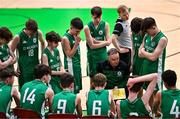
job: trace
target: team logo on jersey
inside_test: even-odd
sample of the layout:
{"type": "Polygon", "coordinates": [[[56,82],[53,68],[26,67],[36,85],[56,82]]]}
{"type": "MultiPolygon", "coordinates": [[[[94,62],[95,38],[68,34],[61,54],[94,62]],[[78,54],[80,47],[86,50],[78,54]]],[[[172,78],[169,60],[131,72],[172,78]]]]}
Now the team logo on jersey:
{"type": "Polygon", "coordinates": [[[101,29],[99,32],[99,35],[102,35],[103,33],[103,31],[101,29]]]}
{"type": "Polygon", "coordinates": [[[21,42],[24,44],[25,44],[28,42],[26,41],[21,42]]]}
{"type": "Polygon", "coordinates": [[[134,39],[134,40],[138,40],[136,36],[134,39]]]}
{"type": "Polygon", "coordinates": [[[122,75],[121,71],[118,71],[117,74],[119,76],[121,76],[122,75]]]}
{"type": "Polygon", "coordinates": [[[155,46],[155,42],[152,42],[151,45],[153,48],[155,46]]]}
{"type": "Polygon", "coordinates": [[[37,42],[37,38],[33,38],[33,42],[36,43],[37,42]]]}
{"type": "Polygon", "coordinates": [[[53,62],[52,58],[51,60],[50,58],[50,62],[53,62]]]}

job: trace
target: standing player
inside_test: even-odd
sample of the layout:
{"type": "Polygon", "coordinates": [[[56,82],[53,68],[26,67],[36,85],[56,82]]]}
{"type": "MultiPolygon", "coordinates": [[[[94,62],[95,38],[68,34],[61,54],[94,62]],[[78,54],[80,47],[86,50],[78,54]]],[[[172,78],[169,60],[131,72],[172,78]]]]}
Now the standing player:
{"type": "Polygon", "coordinates": [[[84,28],[85,36],[86,36],[87,46],[87,52],[88,68],[90,69],[86,69],[90,72],[88,72],[91,78],[97,73],[96,70],[96,66],[98,62],[102,61],[107,59],[107,51],[106,46],[110,45],[111,41],[110,36],[109,30],[110,32],[109,24],[101,19],[102,17],[102,11],[101,7],[96,6],[92,8],[91,11],[92,18],[93,20],[88,23],[84,28]]]}
{"type": "Polygon", "coordinates": [[[60,79],[59,75],[63,74],[65,71],[63,67],[61,62],[59,50],[57,49],[58,43],[58,41],[59,43],[61,39],[59,35],[59,34],[55,33],[57,32],[51,31],[46,34],[46,39],[48,43],[48,46],[44,49],[42,57],[42,63],[50,67],[52,71],[51,76],[50,84],[55,94],[60,92],[62,90],[59,84],[60,79]]]}
{"type": "Polygon", "coordinates": [[[128,20],[129,18],[129,14],[128,7],[124,5],[120,5],[117,10],[119,15],[119,17],[116,21],[116,24],[115,24],[113,33],[112,38],[112,42],[113,44],[120,54],[121,60],[125,62],[125,64],[126,62],[130,70],[131,62],[131,56],[132,42],[130,34],[130,28],[128,20]]]}
{"type": "Polygon", "coordinates": [[[87,109],[87,115],[103,115],[108,116],[110,114],[114,115],[115,113],[115,104],[113,98],[112,93],[111,93],[107,90],[104,89],[106,85],[106,76],[100,73],[96,74],[92,79],[92,85],[96,88],[92,90],[90,90],[87,94],[87,103],[86,101],[87,109]]]}
{"type": "Polygon", "coordinates": [[[132,19],[131,23],[130,27],[131,26],[132,35],[133,47],[133,58],[132,71],[133,69],[132,74],[135,75],[140,75],[140,70],[142,65],[143,59],[144,58],[140,58],[138,55],[138,52],[139,48],[142,43],[143,39],[143,35],[141,30],[141,26],[143,19],[141,18],[136,17],[132,19]]]}
{"type": "Polygon", "coordinates": [[[16,88],[12,86],[14,82],[14,72],[13,70],[9,68],[4,68],[6,69],[0,70],[0,112],[1,112],[5,113],[8,118],[10,117],[10,109],[12,98],[13,97],[18,108],[19,106],[20,99],[19,94],[16,88]]]}
{"type": "Polygon", "coordinates": [[[168,89],[161,92],[158,92],[156,95],[154,103],[154,109],[156,116],[158,116],[160,111],[162,113],[162,117],[163,119],[176,118],[180,118],[180,90],[176,88],[176,86],[177,76],[175,72],[171,70],[166,70],[162,75],[162,79],[166,88],[168,89]]]}
{"type": "Polygon", "coordinates": [[[3,69],[7,67],[13,69],[14,69],[13,66],[13,65],[16,61],[16,58],[12,52],[9,48],[7,44],[12,38],[13,37],[11,31],[6,27],[1,27],[0,30],[0,69],[3,69]]]}
{"type": "Polygon", "coordinates": [[[59,93],[55,95],[53,100],[52,109],[53,113],[59,113],[57,114],[61,113],[63,114],[67,113],[71,114],[75,114],[76,111],[78,115],[82,116],[82,112],[81,101],[80,96],[72,93],[73,92],[74,84],[74,78],[71,74],[67,73],[65,73],[61,75],[61,83],[58,84],[63,88],[62,92],[59,93]]]}
{"type": "Polygon", "coordinates": [[[129,116],[150,116],[150,113],[152,117],[152,115],[151,111],[152,111],[149,105],[149,100],[151,96],[153,93],[153,89],[155,88],[157,79],[157,73],[152,73],[154,74],[145,75],[140,77],[132,78],[129,79],[127,84],[129,92],[129,95],[127,99],[118,101],[115,103],[117,103],[117,107],[118,119],[123,118],[123,119],[128,117],[129,116]],[[141,89],[143,84],[145,81],[149,81],[151,83],[148,86],[146,91],[140,99],[138,96],[138,94],[141,89]]]}
{"type": "Polygon", "coordinates": [[[45,105],[45,101],[48,100],[49,106],[51,110],[51,107],[54,94],[53,90],[46,85],[49,81],[49,76],[50,78],[51,71],[49,67],[43,64],[40,64],[36,66],[34,71],[35,79],[32,81],[25,83],[22,87],[20,91],[21,95],[20,103],[20,107],[26,109],[30,109],[38,113],[43,117],[45,114],[44,109],[45,105]]]}
{"type": "Polygon", "coordinates": [[[67,31],[62,39],[62,46],[64,54],[64,63],[65,69],[66,69],[73,75],[75,79],[74,84],[74,93],[78,93],[82,88],[82,77],[81,72],[80,55],[80,48],[79,44],[81,40],[80,35],[79,37],[80,32],[83,28],[83,23],[81,19],[77,17],[71,20],[70,29],[67,31]]]}
{"type": "MultiPolygon", "coordinates": [[[[148,17],[143,20],[142,27],[143,32],[146,32],[144,39],[139,49],[139,53],[138,53],[141,58],[145,58],[144,59],[141,69],[140,74],[143,75],[149,74],[152,73],[158,73],[158,78],[157,85],[155,89],[155,94],[158,90],[162,90],[162,86],[161,75],[164,70],[165,60],[166,53],[166,49],[167,43],[168,41],[166,37],[160,30],[157,26],[156,23],[155,19],[151,17],[148,17]]],[[[150,100],[150,106],[152,107],[154,96],[154,94],[153,94],[150,100]]],[[[146,89],[148,85],[148,82],[146,82],[144,86],[144,89],[146,89]]]]}
{"type": "Polygon", "coordinates": [[[14,52],[16,48],[17,49],[18,59],[18,68],[17,72],[19,76],[19,88],[21,88],[24,83],[28,82],[33,80],[34,78],[33,79],[34,73],[33,75],[34,68],[38,63],[39,65],[38,52],[38,40],[40,41],[42,50],[43,50],[45,46],[44,43],[42,36],[42,34],[40,30],[38,30],[37,22],[34,20],[30,19],[25,23],[26,28],[22,30],[19,34],[15,36],[10,45],[10,49],[14,52]]]}

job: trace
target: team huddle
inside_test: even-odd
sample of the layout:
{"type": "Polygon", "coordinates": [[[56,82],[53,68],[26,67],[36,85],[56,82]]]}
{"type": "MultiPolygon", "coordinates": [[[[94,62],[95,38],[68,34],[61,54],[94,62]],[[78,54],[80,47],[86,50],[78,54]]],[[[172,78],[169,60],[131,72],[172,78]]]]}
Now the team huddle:
{"type": "Polygon", "coordinates": [[[112,35],[110,37],[110,27],[108,22],[102,20],[102,8],[97,6],[91,9],[92,20],[85,27],[82,20],[78,17],[72,18],[69,28],[62,37],[56,31],[51,31],[45,34],[47,45],[45,47],[45,41],[36,21],[32,19],[27,20],[25,24],[25,28],[13,37],[11,31],[6,27],[0,27],[0,112],[5,113],[8,119],[13,115],[10,111],[10,107],[11,99],[13,98],[18,108],[30,109],[36,112],[43,118],[50,113],[61,114],[75,114],[83,117],[80,94],[79,93],[82,88],[82,84],[80,44],[81,40],[79,33],[84,30],[86,40],[87,52],[87,74],[90,78],[90,90],[86,95],[86,101],[87,115],[99,115],[108,116],[111,118],[127,118],[133,116],[140,116],[170,118],[176,118],[180,117],[180,90],[176,88],[176,84],[177,78],[176,73],[172,70],[164,70],[166,52],[166,48],[168,40],[162,31],[157,27],[155,19],[151,17],[141,18],[136,17],[131,20],[130,26],[128,21],[129,17],[129,9],[124,5],[120,5],[117,9],[119,16],[116,21],[112,35]],[[126,99],[118,100],[114,100],[113,93],[108,90],[117,88],[125,90],[126,99]],[[64,63],[62,63],[60,53],[58,47],[60,41],[61,43],[64,56],[64,63]],[[13,86],[14,80],[14,76],[18,77],[19,91],[13,86]],[[39,47],[42,49],[41,61],[39,61],[39,47]],[[107,47],[112,43],[114,47],[107,51],[107,47]],[[17,61],[17,66],[15,69],[14,65],[17,61]],[[163,89],[163,83],[166,88],[166,90],[163,89]]]}

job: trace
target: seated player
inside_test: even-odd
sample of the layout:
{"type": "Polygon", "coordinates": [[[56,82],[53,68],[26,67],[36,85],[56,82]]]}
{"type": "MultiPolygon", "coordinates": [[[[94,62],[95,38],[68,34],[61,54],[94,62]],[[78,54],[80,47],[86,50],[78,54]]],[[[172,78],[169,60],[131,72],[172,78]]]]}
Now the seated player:
{"type": "Polygon", "coordinates": [[[166,88],[168,89],[161,92],[158,92],[155,97],[154,107],[154,111],[156,115],[156,116],[160,116],[159,113],[160,115],[159,111],[160,112],[162,113],[162,117],[163,119],[166,118],[164,119],[171,118],[180,118],[180,90],[176,88],[177,75],[176,75],[175,71],[170,70],[166,70],[166,71],[162,73],[162,79],[166,88]]]}
{"type": "Polygon", "coordinates": [[[122,118],[127,118],[129,116],[150,116],[152,111],[149,105],[149,100],[153,92],[156,85],[157,79],[157,73],[153,73],[153,74],[146,75],[134,78],[129,78],[127,85],[128,86],[129,94],[128,98],[124,100],[120,100],[116,102],[117,106],[117,110],[118,116],[119,119],[122,118]],[[144,93],[142,97],[139,98],[138,95],[139,91],[141,90],[142,86],[145,81],[149,81],[150,82],[145,93],[144,93]]]}
{"type": "Polygon", "coordinates": [[[78,115],[82,116],[82,112],[81,101],[80,97],[77,93],[77,95],[73,93],[74,87],[74,78],[71,74],[67,73],[65,73],[61,75],[61,79],[60,86],[61,86],[63,90],[59,93],[55,95],[53,100],[52,109],[53,113],[63,114],[67,113],[71,114],[75,114],[76,111],[78,115]]]}
{"type": "Polygon", "coordinates": [[[51,71],[49,67],[43,64],[40,64],[36,66],[34,72],[35,76],[35,80],[25,83],[22,87],[20,91],[21,95],[20,103],[20,107],[26,109],[30,109],[37,112],[38,113],[43,117],[45,115],[45,111],[44,111],[43,107],[45,107],[45,101],[48,100],[49,106],[51,110],[51,107],[54,94],[53,90],[45,84],[49,82],[49,78],[51,74],[51,71]]]}
{"type": "Polygon", "coordinates": [[[20,99],[19,94],[16,88],[12,86],[14,82],[14,77],[13,75],[15,74],[13,70],[9,68],[4,68],[6,69],[0,70],[0,112],[1,112],[5,113],[8,118],[10,117],[10,109],[12,98],[13,97],[17,106],[18,108],[19,106],[20,99]]]}
{"type": "Polygon", "coordinates": [[[87,103],[86,101],[87,109],[87,115],[106,115],[104,116],[112,115],[112,117],[115,113],[115,105],[112,94],[107,90],[104,89],[106,85],[106,76],[100,73],[99,73],[95,75],[92,80],[92,85],[96,88],[92,90],[90,90],[87,94],[87,103]]]}

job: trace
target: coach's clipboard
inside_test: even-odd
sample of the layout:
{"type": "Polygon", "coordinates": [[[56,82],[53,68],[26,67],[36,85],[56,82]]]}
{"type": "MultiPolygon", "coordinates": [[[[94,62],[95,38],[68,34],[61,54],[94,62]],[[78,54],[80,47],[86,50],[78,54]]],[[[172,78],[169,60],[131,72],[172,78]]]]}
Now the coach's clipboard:
{"type": "Polygon", "coordinates": [[[126,97],[125,93],[125,89],[124,88],[121,88],[117,89],[110,89],[110,90],[112,93],[114,100],[125,99],[126,97]]]}

